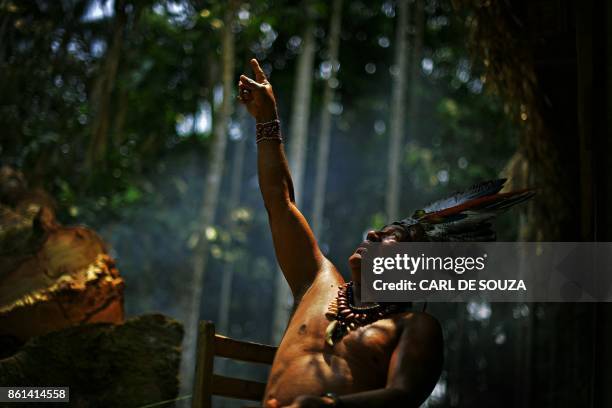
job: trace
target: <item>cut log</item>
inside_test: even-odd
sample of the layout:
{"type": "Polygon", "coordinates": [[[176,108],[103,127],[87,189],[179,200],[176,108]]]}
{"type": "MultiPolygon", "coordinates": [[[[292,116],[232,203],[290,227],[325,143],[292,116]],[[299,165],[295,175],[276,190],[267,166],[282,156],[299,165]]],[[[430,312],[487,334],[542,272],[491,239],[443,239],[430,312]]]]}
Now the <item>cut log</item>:
{"type": "MultiPolygon", "coordinates": [[[[122,323],[124,318],[123,305],[123,281],[107,251],[105,243],[94,231],[82,226],[64,227],[55,220],[53,200],[41,189],[28,190],[20,174],[5,167],[0,170],[0,251],[0,344],[21,344],[31,337],[67,327],[93,322],[122,323]]],[[[3,348],[0,357],[11,352],[3,348]]]]}
{"type": "Polygon", "coordinates": [[[176,398],[178,393],[178,372],[180,360],[180,349],[183,333],[182,324],[162,315],[145,315],[127,321],[119,325],[102,323],[90,324],[65,329],[30,339],[16,354],[0,361],[0,383],[4,386],[70,386],[70,406],[81,407],[135,407],[176,398]]]}
{"type": "Polygon", "coordinates": [[[109,256],[104,254],[98,254],[92,263],[69,273],[63,273],[56,277],[44,273],[44,269],[20,268],[0,281],[0,297],[3,305],[0,309],[0,336],[11,336],[23,342],[31,337],[68,327],[91,322],[100,322],[121,323],[123,319],[123,281],[109,256]]]}

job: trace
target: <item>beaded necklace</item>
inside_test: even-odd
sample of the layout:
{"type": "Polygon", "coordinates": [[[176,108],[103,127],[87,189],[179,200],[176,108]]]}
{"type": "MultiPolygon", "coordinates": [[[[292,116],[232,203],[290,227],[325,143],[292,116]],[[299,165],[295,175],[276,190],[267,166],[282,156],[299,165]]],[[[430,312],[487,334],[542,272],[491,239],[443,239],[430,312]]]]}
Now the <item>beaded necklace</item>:
{"type": "Polygon", "coordinates": [[[370,306],[354,306],[353,282],[351,281],[339,286],[337,297],[331,301],[325,314],[326,318],[332,322],[327,326],[325,337],[326,343],[332,346],[338,342],[351,331],[384,318],[391,314],[405,310],[410,304],[404,306],[394,303],[375,303],[370,306]]]}

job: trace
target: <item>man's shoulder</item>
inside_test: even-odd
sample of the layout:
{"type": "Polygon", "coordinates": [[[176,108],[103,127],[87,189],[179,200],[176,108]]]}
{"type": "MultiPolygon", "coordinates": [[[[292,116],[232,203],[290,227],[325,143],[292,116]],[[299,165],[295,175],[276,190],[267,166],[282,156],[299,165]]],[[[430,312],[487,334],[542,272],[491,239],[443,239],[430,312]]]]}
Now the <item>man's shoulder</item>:
{"type": "Polygon", "coordinates": [[[301,287],[299,291],[294,294],[294,300],[291,315],[291,320],[300,306],[310,309],[312,307],[316,308],[311,310],[317,310],[316,305],[324,301],[329,293],[336,293],[339,286],[344,283],[342,276],[331,261],[324,257],[321,267],[312,281],[301,287]]]}
{"type": "Polygon", "coordinates": [[[311,284],[320,283],[325,284],[329,281],[336,283],[340,282],[344,283],[344,280],[338,269],[336,267],[330,260],[324,257],[321,263],[321,267],[317,272],[311,284]]]}
{"type": "Polygon", "coordinates": [[[413,334],[416,335],[430,337],[442,337],[442,329],[440,323],[435,317],[428,313],[419,311],[408,311],[399,315],[395,320],[401,334],[406,332],[409,335],[413,334]]]}
{"type": "Polygon", "coordinates": [[[342,276],[333,263],[324,257],[320,268],[317,272],[312,281],[302,287],[298,293],[294,297],[296,306],[300,302],[308,292],[313,291],[320,294],[319,289],[329,289],[332,283],[336,287],[344,282],[342,276]]]}

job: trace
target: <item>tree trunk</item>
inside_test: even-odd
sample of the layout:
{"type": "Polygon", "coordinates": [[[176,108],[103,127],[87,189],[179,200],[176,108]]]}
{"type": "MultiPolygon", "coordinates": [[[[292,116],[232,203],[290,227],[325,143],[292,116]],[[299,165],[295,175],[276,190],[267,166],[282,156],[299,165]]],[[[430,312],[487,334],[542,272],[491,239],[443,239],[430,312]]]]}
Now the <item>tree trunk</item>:
{"type": "Polygon", "coordinates": [[[334,102],[335,91],[332,85],[336,80],[339,65],[338,58],[341,26],[342,6],[342,0],[334,0],[332,4],[332,11],[328,41],[328,61],[332,64],[331,77],[327,79],[324,91],[321,112],[321,125],[317,155],[316,170],[316,175],[313,198],[312,228],[316,237],[321,238],[323,218],[323,208],[325,199],[331,129],[331,116],[330,105],[334,102]]]}
{"type": "MultiPolygon", "coordinates": [[[[289,161],[292,177],[296,204],[299,208],[302,201],[302,192],[304,177],[304,170],[306,162],[306,150],[312,88],[314,56],[315,52],[314,24],[310,19],[304,31],[302,50],[297,62],[297,69],[294,88],[294,93],[289,135],[289,161]]],[[[287,283],[281,271],[278,269],[276,279],[276,292],[272,334],[273,342],[278,343],[282,337],[289,317],[291,301],[291,293],[287,283]]]]}
{"type": "MultiPolygon", "coordinates": [[[[242,136],[236,143],[234,151],[230,191],[227,206],[227,220],[225,224],[230,236],[233,236],[237,227],[235,220],[235,211],[239,206],[242,181],[243,165],[246,147],[246,137],[242,136]]],[[[225,259],[223,267],[221,285],[219,295],[219,308],[216,323],[218,333],[228,336],[230,336],[230,316],[232,300],[232,292],[234,273],[235,260],[231,260],[225,259]]],[[[226,360],[222,359],[216,365],[218,373],[224,373],[226,368],[226,360]]],[[[244,117],[245,110],[243,110],[241,124],[245,122],[244,117]]],[[[233,246],[233,239],[229,242],[233,246]]],[[[235,246],[232,250],[238,250],[235,246]]]]}
{"type": "Polygon", "coordinates": [[[118,96],[117,100],[117,110],[115,116],[113,131],[114,135],[114,142],[118,147],[125,143],[127,136],[126,132],[124,130],[125,125],[129,108],[128,95],[127,89],[121,89],[118,96]]]}
{"type": "MultiPolygon", "coordinates": [[[[591,28],[604,26],[599,22],[593,23],[592,1],[577,8],[563,2],[552,8],[543,3],[529,2],[520,7],[512,2],[506,3],[490,2],[490,7],[482,7],[478,1],[466,2],[475,16],[472,44],[487,61],[487,79],[505,95],[524,125],[519,148],[523,163],[515,159],[509,166],[527,184],[511,186],[537,188],[537,197],[528,204],[528,222],[522,226],[521,237],[527,241],[576,241],[593,239],[594,226],[602,225],[593,202],[594,186],[598,186],[597,175],[606,171],[594,172],[592,166],[601,148],[592,151],[594,139],[588,133],[600,134],[592,129],[589,99],[592,95],[594,68],[603,64],[593,64],[591,28]]],[[[530,339],[532,349],[529,381],[532,392],[528,401],[531,406],[607,406],[600,403],[593,403],[594,390],[589,386],[606,374],[596,367],[600,361],[605,364],[605,354],[598,351],[604,328],[598,310],[590,304],[537,303],[531,306],[533,322],[530,339]]]]}
{"type": "Polygon", "coordinates": [[[2,21],[0,24],[0,61],[4,61],[5,47],[6,49],[5,42],[5,37],[6,29],[8,25],[9,17],[9,13],[4,13],[4,18],[3,16],[2,21]]]}
{"type": "Polygon", "coordinates": [[[313,68],[315,51],[314,24],[310,21],[305,30],[302,51],[298,59],[296,77],[295,79],[292,112],[289,127],[289,161],[293,182],[296,204],[299,208],[302,203],[302,191],[304,180],[304,171],[306,163],[306,149],[307,143],[311,96],[312,92],[313,68]]]}
{"type": "Polygon", "coordinates": [[[404,120],[403,115],[405,111],[406,104],[405,95],[405,87],[407,72],[407,48],[408,20],[409,7],[408,0],[400,0],[398,3],[398,18],[396,28],[395,53],[395,64],[396,70],[392,77],[392,90],[390,124],[390,142],[389,146],[388,179],[386,198],[386,215],[389,222],[397,219],[399,215],[399,206],[401,186],[400,172],[401,168],[401,148],[403,140],[404,126],[404,120]]]}
{"type": "Polygon", "coordinates": [[[414,138],[417,131],[419,111],[420,104],[418,103],[420,90],[420,77],[424,30],[424,21],[425,17],[424,4],[424,0],[416,0],[414,15],[415,23],[415,29],[411,60],[411,73],[409,89],[408,120],[408,137],[414,138]]]}
{"type": "Polygon", "coordinates": [[[113,24],[113,32],[111,44],[107,54],[100,74],[96,81],[92,94],[91,103],[93,107],[94,115],[92,126],[92,134],[86,157],[86,167],[91,170],[94,166],[102,161],[106,153],[111,119],[111,99],[115,84],[119,64],[124,41],[124,33],[127,22],[127,14],[125,8],[125,2],[121,0],[117,0],[114,7],[115,12],[115,16],[113,24]]]}
{"type": "MultiPolygon", "coordinates": [[[[246,137],[243,135],[241,139],[236,142],[233,161],[230,192],[227,211],[229,216],[226,224],[229,232],[232,233],[236,227],[234,220],[234,211],[239,207],[242,182],[243,165],[246,147],[246,137]]],[[[226,261],[223,268],[222,281],[220,292],[220,303],[217,321],[218,332],[225,335],[229,335],[229,319],[232,296],[232,287],[234,271],[234,265],[232,261],[226,261]]],[[[244,117],[240,124],[245,122],[244,117]]]]}
{"type": "MultiPolygon", "coordinates": [[[[604,102],[596,105],[593,114],[595,133],[603,135],[593,140],[596,167],[594,171],[596,178],[594,185],[595,189],[596,239],[600,241],[608,242],[612,241],[612,216],[609,211],[612,206],[612,162],[607,158],[612,148],[612,5],[606,1],[603,12],[599,13],[594,22],[598,27],[603,27],[602,46],[605,58],[595,71],[598,77],[596,83],[601,81],[606,85],[598,87],[594,97],[600,96],[604,102]]],[[[596,379],[594,406],[612,406],[612,388],[608,386],[612,381],[612,351],[609,346],[612,341],[612,303],[598,303],[594,314],[597,319],[597,332],[594,337],[598,342],[596,350],[597,361],[595,375],[596,379]]]]}
{"type": "Polygon", "coordinates": [[[206,232],[214,223],[226,151],[228,122],[231,116],[233,106],[232,91],[235,84],[233,79],[235,58],[234,43],[234,35],[231,27],[238,1],[234,0],[229,3],[224,16],[224,27],[222,37],[222,73],[223,95],[222,105],[217,114],[213,130],[214,138],[210,155],[210,164],[208,170],[203,193],[204,194],[200,217],[199,239],[195,249],[193,261],[192,291],[185,331],[181,371],[181,390],[190,393],[193,379],[195,347],[200,310],[202,290],[209,247],[206,232]]]}

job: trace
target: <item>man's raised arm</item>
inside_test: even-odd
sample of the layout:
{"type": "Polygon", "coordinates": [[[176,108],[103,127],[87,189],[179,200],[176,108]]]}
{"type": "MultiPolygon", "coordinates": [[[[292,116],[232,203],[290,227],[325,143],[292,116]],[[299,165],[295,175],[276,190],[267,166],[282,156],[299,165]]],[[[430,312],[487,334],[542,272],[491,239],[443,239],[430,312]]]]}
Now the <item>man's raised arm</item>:
{"type": "MultiPolygon", "coordinates": [[[[307,222],[295,205],[295,201],[292,182],[282,143],[274,136],[267,136],[258,142],[258,172],[260,188],[268,214],[277,259],[295,297],[299,296],[313,281],[316,275],[321,269],[325,260],[320,251],[313,234],[307,222]]],[[[264,123],[267,128],[275,126],[272,122],[278,119],[275,100],[272,88],[258,62],[253,58],[251,65],[255,74],[255,80],[242,75],[239,84],[239,99],[247,108],[250,114],[254,116],[259,126],[264,123]]]]}

